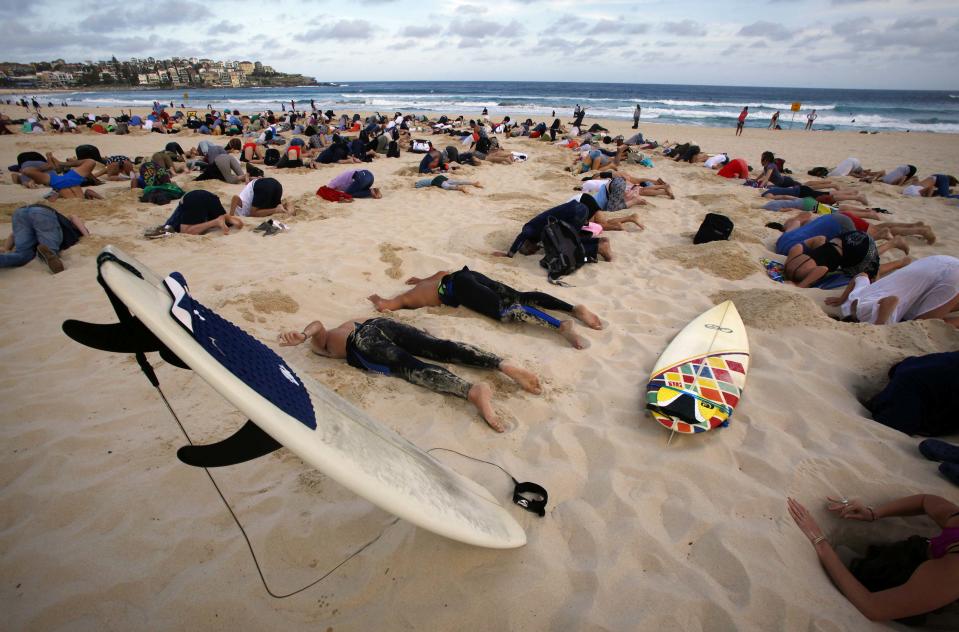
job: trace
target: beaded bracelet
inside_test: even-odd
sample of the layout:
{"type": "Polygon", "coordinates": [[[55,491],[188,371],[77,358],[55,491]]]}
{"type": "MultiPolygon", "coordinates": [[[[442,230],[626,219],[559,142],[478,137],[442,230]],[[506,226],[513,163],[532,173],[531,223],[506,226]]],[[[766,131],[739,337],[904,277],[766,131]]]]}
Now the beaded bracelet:
{"type": "Polygon", "coordinates": [[[820,543],[826,540],[825,536],[821,535],[816,538],[812,541],[812,543],[814,547],[816,546],[820,543]]]}

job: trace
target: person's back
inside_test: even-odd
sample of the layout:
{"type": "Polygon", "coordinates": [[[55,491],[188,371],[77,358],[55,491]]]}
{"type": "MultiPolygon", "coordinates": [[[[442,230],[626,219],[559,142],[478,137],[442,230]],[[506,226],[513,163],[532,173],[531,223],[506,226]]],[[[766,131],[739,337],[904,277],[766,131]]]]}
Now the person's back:
{"type": "Polygon", "coordinates": [[[828,241],[836,237],[850,227],[851,223],[845,216],[836,214],[820,216],[804,225],[784,233],[778,239],[776,245],[776,253],[783,255],[787,254],[790,248],[813,237],[822,236],[828,241]],[[841,218],[847,220],[848,224],[843,222],[841,218]]]}

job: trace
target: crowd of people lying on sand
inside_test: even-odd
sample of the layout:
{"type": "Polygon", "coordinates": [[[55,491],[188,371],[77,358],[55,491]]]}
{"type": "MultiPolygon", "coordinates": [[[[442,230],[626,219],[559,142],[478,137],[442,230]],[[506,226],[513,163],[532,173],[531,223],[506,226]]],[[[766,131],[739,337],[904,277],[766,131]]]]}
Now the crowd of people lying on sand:
{"type": "MultiPolygon", "coordinates": [[[[295,112],[295,102],[289,111],[242,115],[237,111],[168,112],[158,103],[149,115],[67,117],[49,125],[54,130],[125,134],[136,128],[164,134],[189,129],[205,138],[187,150],[176,141],[150,156],[101,155],[95,144],[80,145],[72,159],[59,159],[52,153],[22,152],[10,172],[13,183],[32,188],[49,187],[46,202],[26,205],[13,212],[13,233],[5,241],[0,267],[22,266],[39,257],[55,274],[64,268],[59,254],[90,232],[78,217],[64,217],[49,204],[60,198],[100,198],[93,187],[106,180],[128,181],[155,202],[179,201],[167,222],[144,233],[149,238],[244,229],[244,217],[271,218],[253,229],[272,236],[286,227],[280,219],[296,213],[284,199],[279,169],[341,163],[347,167],[317,192],[331,203],[383,197],[365,163],[410,152],[422,154],[411,185],[463,192],[482,185],[476,180],[450,177],[465,165],[512,164],[526,160],[527,154],[502,147],[513,138],[537,139],[570,152],[569,173],[577,178],[570,197],[528,219],[512,242],[492,254],[504,258],[541,252],[547,227],[561,222],[577,231],[586,262],[614,261],[611,242],[602,232],[644,229],[636,210],[652,197],[675,199],[672,185],[659,178],[644,177],[632,169],[652,167],[652,157],[700,165],[757,190],[757,210],[792,213],[785,221],[768,224],[781,232],[774,246],[782,280],[802,288],[845,288],[825,303],[839,309],[844,320],[881,324],[917,319],[941,319],[959,328],[959,258],[945,254],[880,263],[880,255],[893,249],[909,255],[911,238],[935,244],[934,229],[925,222],[883,222],[886,210],[868,204],[869,187],[900,187],[904,196],[952,198],[957,179],[944,173],[921,177],[913,165],[898,165],[886,170],[867,170],[853,157],[831,169],[815,168],[803,182],[793,178],[784,160],[764,151],[755,172],[745,159],[707,153],[695,144],[610,136],[599,123],[585,129],[581,108],[570,123],[477,119],[404,115],[336,116],[330,111],[295,112]],[[226,204],[213,192],[198,188],[184,193],[173,180],[194,175],[196,180],[216,179],[242,187],[226,204]]],[[[959,506],[937,496],[922,494],[871,506],[845,498],[829,498],[827,508],[841,518],[873,522],[893,516],[928,515],[943,531],[930,540],[916,536],[895,545],[871,547],[865,556],[843,561],[806,508],[789,498],[787,510],[812,543],[828,575],[848,599],[867,617],[878,620],[919,618],[959,599],[959,506]]],[[[470,382],[430,360],[500,371],[533,395],[542,391],[538,376],[512,361],[464,342],[441,339],[387,316],[351,318],[331,329],[314,320],[301,330],[279,334],[283,347],[307,342],[314,353],[344,360],[358,369],[388,373],[429,389],[468,400],[494,431],[506,430],[492,404],[492,389],[486,382],[470,382]]],[[[373,293],[368,299],[379,313],[438,306],[462,307],[499,322],[546,327],[578,350],[589,344],[573,322],[601,330],[605,323],[591,310],[540,291],[521,291],[466,267],[408,279],[409,289],[388,299],[373,293]]],[[[959,429],[942,397],[958,398],[959,353],[920,357],[919,365],[896,370],[888,387],[867,405],[876,419],[908,434],[949,434],[959,429]],[[895,391],[908,388],[911,396],[937,402],[932,411],[903,410],[895,391]]],[[[959,447],[930,438],[919,449],[959,486],[959,447]]]]}

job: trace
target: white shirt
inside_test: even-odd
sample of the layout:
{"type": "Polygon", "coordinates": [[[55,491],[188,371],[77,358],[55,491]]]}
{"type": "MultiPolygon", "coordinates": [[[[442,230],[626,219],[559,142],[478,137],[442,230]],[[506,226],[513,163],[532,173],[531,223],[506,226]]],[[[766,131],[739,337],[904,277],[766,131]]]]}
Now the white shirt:
{"type": "Polygon", "coordinates": [[[723,163],[729,159],[725,154],[717,154],[707,159],[704,164],[706,168],[712,168],[723,163]]]}
{"type": "Polygon", "coordinates": [[[256,181],[255,179],[249,182],[239,194],[238,196],[242,204],[235,211],[236,215],[241,216],[250,216],[254,194],[253,188],[256,181]]]}

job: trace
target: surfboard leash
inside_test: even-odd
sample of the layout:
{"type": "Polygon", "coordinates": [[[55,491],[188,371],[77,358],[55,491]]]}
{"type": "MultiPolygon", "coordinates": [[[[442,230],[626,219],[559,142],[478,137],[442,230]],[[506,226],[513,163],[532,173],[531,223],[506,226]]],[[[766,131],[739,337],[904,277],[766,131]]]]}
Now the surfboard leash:
{"type": "MultiPolygon", "coordinates": [[[[305,591],[317,585],[379,540],[387,530],[401,520],[395,517],[372,539],[355,550],[317,579],[293,591],[281,594],[273,591],[267,581],[247,532],[208,468],[204,467],[203,469],[243,537],[265,591],[272,597],[276,599],[284,599],[305,591]]],[[[189,444],[195,445],[157,382],[155,388],[189,444]]]]}
{"type": "Polygon", "coordinates": [[[514,484],[513,503],[524,509],[541,517],[545,517],[545,510],[548,499],[548,494],[545,488],[535,483],[519,481],[503,467],[495,463],[467,455],[452,449],[440,447],[433,447],[426,452],[441,451],[449,452],[474,461],[490,465],[496,467],[508,476],[514,484]]]}
{"type": "MultiPolygon", "coordinates": [[[[145,356],[147,351],[159,351],[161,358],[172,365],[185,369],[189,368],[144,328],[112,290],[102,276],[101,267],[105,261],[114,262],[142,280],[142,275],[136,268],[109,252],[102,252],[97,259],[97,281],[107,296],[119,320],[116,325],[101,326],[75,321],[65,321],[63,327],[65,333],[76,341],[96,349],[117,352],[133,353],[141,371],[158,393],[190,446],[195,446],[183,424],[160,387],[160,382],[153,367],[145,356]]],[[[284,599],[298,594],[315,586],[330,576],[344,565],[378,541],[386,531],[401,519],[395,518],[380,530],[378,535],[354,551],[314,581],[293,591],[281,594],[273,591],[266,579],[247,532],[216,481],[207,467],[202,467],[243,537],[264,589],[273,598],[284,599]]]]}

